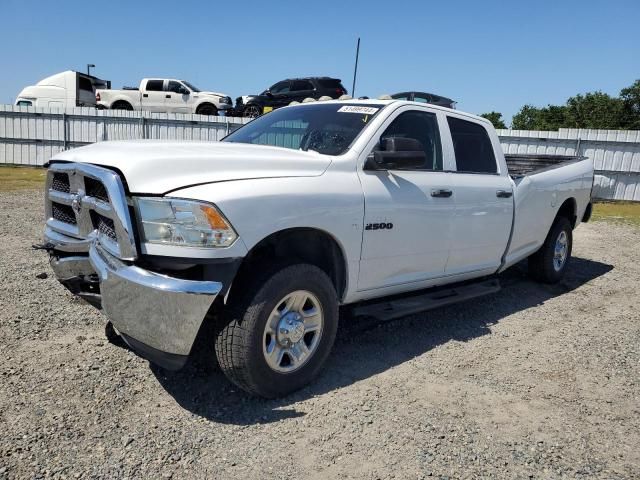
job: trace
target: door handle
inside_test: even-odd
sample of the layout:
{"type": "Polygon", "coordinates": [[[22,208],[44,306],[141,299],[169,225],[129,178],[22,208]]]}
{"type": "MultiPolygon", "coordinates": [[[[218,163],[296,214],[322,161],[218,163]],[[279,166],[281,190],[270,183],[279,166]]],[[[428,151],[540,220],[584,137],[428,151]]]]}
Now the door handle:
{"type": "Polygon", "coordinates": [[[169,94],[165,95],[165,98],[171,98],[171,95],[167,95],[169,94]]]}
{"type": "Polygon", "coordinates": [[[144,95],[143,93],[143,97],[146,98],[148,97],[148,94],[145,93],[144,95]]]}
{"type": "Polygon", "coordinates": [[[445,198],[451,197],[453,192],[451,190],[445,189],[434,189],[432,190],[431,191],[431,195],[432,197],[445,198]]]}
{"type": "Polygon", "coordinates": [[[496,196],[499,198],[510,198],[513,194],[513,192],[508,190],[499,190],[496,192],[496,196]]]}

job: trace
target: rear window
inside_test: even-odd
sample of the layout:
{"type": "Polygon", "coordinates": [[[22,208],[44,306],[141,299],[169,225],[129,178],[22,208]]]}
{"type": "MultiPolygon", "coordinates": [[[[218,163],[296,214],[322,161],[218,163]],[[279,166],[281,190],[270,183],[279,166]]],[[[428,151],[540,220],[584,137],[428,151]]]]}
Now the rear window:
{"type": "Polygon", "coordinates": [[[148,80],[146,86],[146,90],[149,91],[163,91],[163,85],[164,81],[162,80],[148,80]]]}
{"type": "Polygon", "coordinates": [[[451,132],[456,160],[457,171],[469,173],[480,173],[493,174],[497,173],[497,167],[493,148],[488,134],[486,130],[482,125],[452,117],[447,117],[448,124],[451,132]]]}

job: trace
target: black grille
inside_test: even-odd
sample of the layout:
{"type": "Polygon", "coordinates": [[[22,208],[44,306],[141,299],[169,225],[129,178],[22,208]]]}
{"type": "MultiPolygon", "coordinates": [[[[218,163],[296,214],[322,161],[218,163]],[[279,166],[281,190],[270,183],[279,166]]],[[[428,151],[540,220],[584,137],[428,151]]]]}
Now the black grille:
{"type": "Polygon", "coordinates": [[[109,202],[108,194],[105,187],[102,182],[89,177],[84,177],[85,185],[86,195],[96,198],[105,202],[109,202]]]}
{"type": "Polygon", "coordinates": [[[77,224],[76,218],[74,213],[71,207],[66,205],[60,204],[52,201],[52,212],[53,218],[59,221],[70,224],[75,225],[77,224]]]}
{"type": "Polygon", "coordinates": [[[70,187],[68,174],[64,173],[56,172],[53,176],[51,187],[54,190],[62,192],[69,193],[70,191],[70,187]]]}
{"type": "Polygon", "coordinates": [[[92,221],[93,227],[101,233],[114,241],[117,241],[117,238],[115,230],[114,222],[110,219],[99,214],[92,210],[90,214],[92,221]]]}

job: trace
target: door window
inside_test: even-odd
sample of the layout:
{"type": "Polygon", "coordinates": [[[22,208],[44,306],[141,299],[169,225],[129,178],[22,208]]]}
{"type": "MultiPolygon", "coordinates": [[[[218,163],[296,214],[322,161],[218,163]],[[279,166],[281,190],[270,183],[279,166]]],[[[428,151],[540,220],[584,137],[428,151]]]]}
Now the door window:
{"type": "Polygon", "coordinates": [[[162,80],[148,80],[146,86],[146,90],[149,91],[163,91],[163,85],[164,81],[162,80]]]}
{"type": "Polygon", "coordinates": [[[274,85],[269,89],[272,94],[279,94],[288,93],[290,90],[290,82],[286,81],[283,81],[278,83],[274,85]]]}
{"type": "Polygon", "coordinates": [[[441,142],[436,115],[434,113],[418,111],[414,110],[401,113],[389,126],[381,136],[381,143],[384,138],[395,137],[412,138],[420,142],[426,155],[426,160],[424,165],[416,170],[442,171],[443,167],[441,142]]]}
{"type": "Polygon", "coordinates": [[[297,80],[292,82],[292,83],[291,91],[300,91],[313,90],[313,86],[310,81],[306,80],[297,80]]]}
{"type": "Polygon", "coordinates": [[[26,106],[24,107],[32,106],[32,102],[27,100],[20,100],[15,104],[18,106],[26,106]]]}
{"type": "Polygon", "coordinates": [[[480,124],[453,117],[447,117],[453,143],[456,162],[458,172],[493,174],[497,173],[497,166],[492,144],[486,129],[480,124]]]}
{"type": "Polygon", "coordinates": [[[180,82],[174,81],[168,81],[167,91],[177,93],[182,93],[182,92],[185,88],[180,82]]]}

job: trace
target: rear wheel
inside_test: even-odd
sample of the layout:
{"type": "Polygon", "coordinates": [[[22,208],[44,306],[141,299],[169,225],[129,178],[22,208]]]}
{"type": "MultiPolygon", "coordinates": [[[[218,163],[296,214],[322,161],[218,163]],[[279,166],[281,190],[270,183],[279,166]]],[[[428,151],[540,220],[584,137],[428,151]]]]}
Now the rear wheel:
{"type": "Polygon", "coordinates": [[[558,217],[554,222],[548,234],[542,247],[536,253],[529,257],[528,263],[530,275],[537,280],[546,283],[555,283],[561,280],[565,273],[571,257],[572,247],[572,229],[571,224],[566,217],[558,217]]]}
{"type": "Polygon", "coordinates": [[[133,111],[133,106],[127,102],[123,101],[117,101],[112,105],[111,109],[114,110],[120,110],[133,111]]]}
{"type": "Polygon", "coordinates": [[[271,398],[286,395],[306,385],[319,373],[329,354],[334,342],[338,324],[338,304],[336,292],[331,281],[323,271],[313,265],[299,264],[278,269],[255,282],[247,288],[244,297],[235,305],[231,305],[226,322],[216,339],[216,353],[221,369],[231,381],[251,394],[271,398]]]}

